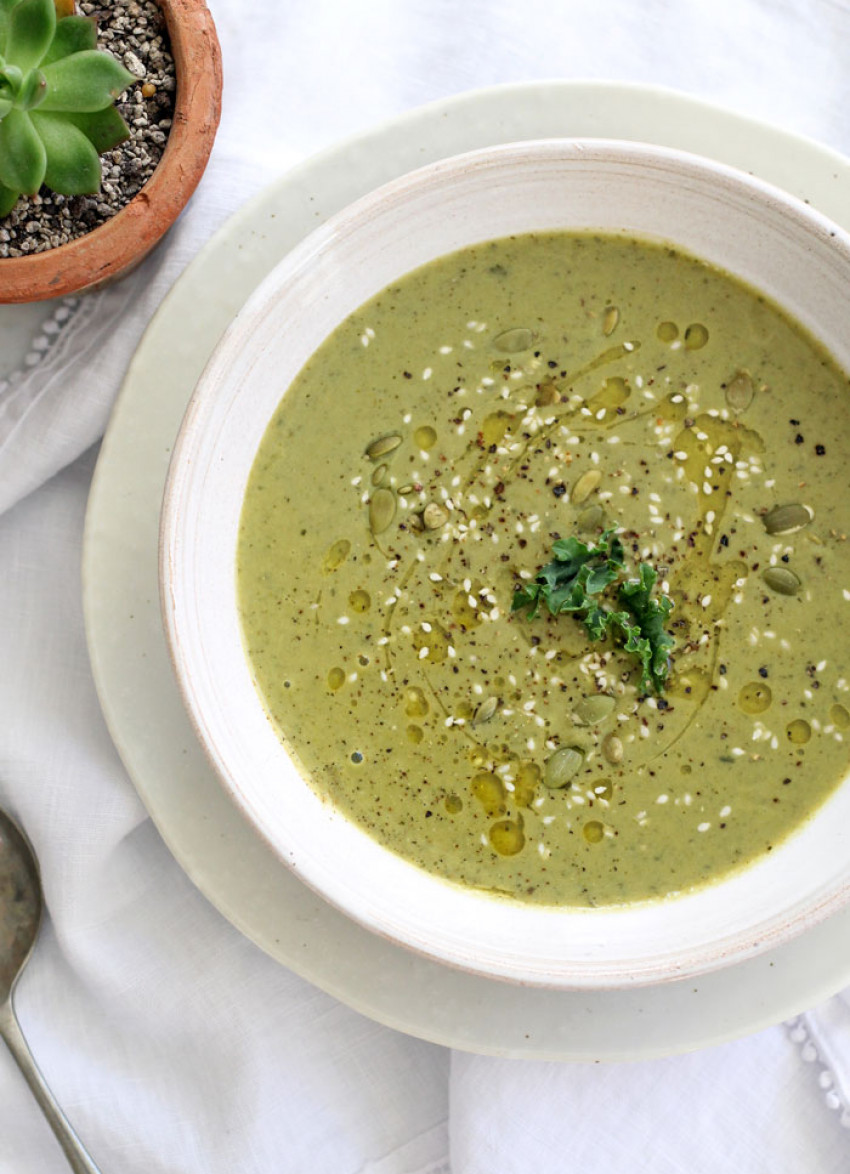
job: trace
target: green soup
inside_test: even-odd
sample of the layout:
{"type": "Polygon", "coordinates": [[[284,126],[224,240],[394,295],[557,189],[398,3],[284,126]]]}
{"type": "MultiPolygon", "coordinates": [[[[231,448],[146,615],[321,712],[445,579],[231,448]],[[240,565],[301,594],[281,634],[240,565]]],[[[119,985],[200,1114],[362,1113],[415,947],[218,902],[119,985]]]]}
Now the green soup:
{"type": "Polygon", "coordinates": [[[846,537],[848,379],[824,350],[781,310],[735,279],[669,247],[617,236],[539,233],[494,241],[437,261],[405,277],[356,312],[321,346],[287,391],[257,453],[243,507],[236,571],[246,650],[265,707],[310,784],[386,847],[449,880],[536,903],[595,905],[661,896],[713,880],[769,852],[816,809],[847,772],[850,677],[843,631],[850,618],[850,553],[846,537]],[[553,542],[575,536],[590,544],[615,527],[630,565],[649,564],[674,606],[665,628],[675,640],[663,693],[642,688],[639,666],[616,637],[594,641],[572,616],[511,611],[515,591],[551,559],[553,542]]]}

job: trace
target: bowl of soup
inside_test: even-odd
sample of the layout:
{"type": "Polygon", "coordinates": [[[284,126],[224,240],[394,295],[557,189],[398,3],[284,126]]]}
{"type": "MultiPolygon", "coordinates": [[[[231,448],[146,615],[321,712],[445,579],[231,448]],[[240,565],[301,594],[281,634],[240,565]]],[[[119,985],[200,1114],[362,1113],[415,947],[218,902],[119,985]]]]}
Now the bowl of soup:
{"type": "Polygon", "coordinates": [[[174,451],[162,514],[161,573],[165,627],[185,705],[222,784],[254,829],[304,882],[365,927],[447,964],[505,980],[575,989],[660,982],[723,967],[788,940],[845,903],[850,883],[850,648],[850,574],[846,490],[850,453],[850,238],[797,199],[718,163],[646,144],[549,139],[487,149],[434,164],[383,187],[328,221],[281,262],[229,328],[195,390],[174,451]]]}

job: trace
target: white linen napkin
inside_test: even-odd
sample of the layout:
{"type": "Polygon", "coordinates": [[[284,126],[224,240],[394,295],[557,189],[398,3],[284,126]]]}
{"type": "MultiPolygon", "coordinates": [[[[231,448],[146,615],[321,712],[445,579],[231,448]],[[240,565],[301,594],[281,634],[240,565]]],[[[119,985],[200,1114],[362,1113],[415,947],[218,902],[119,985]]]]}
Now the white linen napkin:
{"type": "MultiPolygon", "coordinates": [[[[211,0],[225,55],[225,115],[211,166],[195,198],[163,247],[130,278],[104,292],[56,305],[15,378],[0,363],[0,801],[23,821],[40,856],[50,914],[16,1000],[24,1030],[53,1089],[104,1172],[144,1174],[495,1174],[643,1174],[843,1174],[850,1166],[850,1002],[842,994],[788,1024],[694,1055],[626,1065],[536,1063],[453,1054],[373,1024],[274,963],[227,924],[194,889],[159,839],[124,771],[100,716],[85,649],[79,582],[83,513],[98,439],[137,341],[169,286],[225,217],[290,162],[385,117],[474,86],[547,77],[608,77],[670,85],[812,136],[850,153],[850,6],[846,0],[609,0],[524,0],[366,0],[357,6],[341,0],[211,0]]],[[[0,1174],[57,1174],[63,1161],[10,1059],[0,1047],[0,1174]]]]}

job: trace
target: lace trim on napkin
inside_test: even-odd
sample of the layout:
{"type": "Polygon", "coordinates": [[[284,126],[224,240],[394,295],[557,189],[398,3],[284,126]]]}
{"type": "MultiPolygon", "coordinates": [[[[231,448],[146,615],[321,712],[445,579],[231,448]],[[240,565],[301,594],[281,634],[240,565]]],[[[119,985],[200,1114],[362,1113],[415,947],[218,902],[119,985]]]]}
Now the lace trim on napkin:
{"type": "Polygon", "coordinates": [[[54,349],[72,323],[76,314],[81,309],[81,299],[77,297],[66,297],[60,302],[32,340],[21,367],[0,377],[0,396],[19,383],[32,372],[34,368],[49,360],[54,349]]]}
{"type": "Polygon", "coordinates": [[[818,1071],[817,1082],[827,1108],[832,1112],[837,1113],[840,1125],[850,1131],[850,1100],[835,1072],[833,1067],[824,1057],[814,1037],[821,1035],[811,1020],[814,1013],[801,1015],[786,1022],[785,1026],[791,1041],[798,1046],[800,1058],[807,1064],[815,1065],[818,1071]]]}

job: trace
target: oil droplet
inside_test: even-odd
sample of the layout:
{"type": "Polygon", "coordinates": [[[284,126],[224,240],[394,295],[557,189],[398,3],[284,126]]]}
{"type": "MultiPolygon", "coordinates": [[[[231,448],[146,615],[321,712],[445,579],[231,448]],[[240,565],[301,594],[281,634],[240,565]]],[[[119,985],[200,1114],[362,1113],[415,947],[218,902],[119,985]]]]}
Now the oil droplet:
{"type": "Polygon", "coordinates": [[[686,349],[691,350],[697,350],[703,348],[707,343],[709,339],[709,333],[706,327],[699,323],[694,323],[687,327],[684,334],[684,340],[686,349]]]}
{"type": "Polygon", "coordinates": [[[614,409],[626,402],[630,395],[630,387],[626,380],[619,376],[613,376],[603,381],[602,387],[587,402],[587,407],[595,412],[601,409],[614,409]]]}
{"type": "Polygon", "coordinates": [[[665,321],[658,324],[656,334],[659,340],[663,342],[671,342],[678,338],[679,332],[677,325],[670,321],[665,321]]]}
{"type": "Polygon", "coordinates": [[[448,655],[448,648],[451,642],[447,633],[441,626],[434,621],[430,621],[428,631],[420,628],[414,631],[412,639],[413,646],[418,658],[435,664],[444,662],[448,655]]]}
{"type": "Polygon", "coordinates": [[[489,833],[491,845],[498,854],[505,856],[511,856],[521,852],[525,842],[524,832],[520,824],[511,820],[504,820],[497,823],[492,826],[489,833]]]}
{"type": "Polygon", "coordinates": [[[344,684],[346,679],[346,675],[343,669],[339,667],[334,667],[328,672],[327,683],[329,688],[333,691],[339,690],[344,684]]]}
{"type": "Polygon", "coordinates": [[[462,811],[464,805],[462,799],[458,796],[454,794],[450,794],[445,797],[444,804],[446,811],[450,814],[457,814],[462,811]]]}
{"type": "Polygon", "coordinates": [[[738,695],[738,706],[745,713],[749,715],[756,715],[764,712],[770,707],[772,700],[772,693],[769,687],[762,682],[750,682],[743,686],[738,695]]]}
{"type": "Polygon", "coordinates": [[[476,706],[465,700],[458,701],[454,708],[454,716],[474,725],[473,719],[476,713],[476,706]]]}
{"type": "Polygon", "coordinates": [[[791,743],[797,745],[802,745],[808,742],[811,737],[811,728],[808,722],[802,719],[795,719],[786,727],[786,735],[791,743]]]}
{"type": "Polygon", "coordinates": [[[610,802],[613,794],[613,785],[610,779],[606,778],[598,779],[593,787],[593,791],[597,798],[610,802]]]}
{"type": "Polygon", "coordinates": [[[542,771],[536,763],[530,762],[523,762],[519,766],[515,780],[513,798],[518,806],[530,807],[536,795],[537,789],[542,779],[542,771]]]}
{"type": "Polygon", "coordinates": [[[423,740],[424,732],[421,727],[413,724],[407,725],[407,736],[409,741],[413,744],[419,744],[423,740]]]}
{"type": "Polygon", "coordinates": [[[417,686],[411,686],[406,690],[405,699],[405,712],[408,717],[423,717],[428,714],[430,707],[423,690],[417,686]]]}
{"type": "Polygon", "coordinates": [[[841,704],[837,703],[831,707],[829,714],[830,720],[837,728],[842,730],[850,728],[850,711],[841,704]]]}
{"type": "Polygon", "coordinates": [[[349,540],[341,539],[332,544],[326,552],[323,561],[323,572],[329,573],[341,566],[348,556],[351,548],[351,544],[349,540]]]}
{"type": "Polygon", "coordinates": [[[451,604],[451,612],[454,619],[465,629],[469,629],[479,625],[482,621],[482,613],[478,606],[477,588],[479,584],[473,584],[471,591],[461,590],[457,591],[453,597],[451,604]],[[470,598],[476,602],[476,607],[471,603],[470,598]]]}
{"type": "Polygon", "coordinates": [[[414,431],[413,438],[415,443],[420,450],[428,451],[435,445],[437,438],[436,430],[430,426],[421,426],[414,431]]]}
{"type": "Polygon", "coordinates": [[[506,809],[505,794],[505,789],[500,779],[490,772],[482,772],[474,777],[471,784],[471,790],[473,795],[481,804],[488,816],[493,816],[504,814],[506,809]]]}
{"type": "Polygon", "coordinates": [[[481,432],[481,438],[484,448],[488,448],[502,441],[512,425],[514,418],[510,413],[499,411],[488,416],[482,421],[481,432]]]}
{"type": "Polygon", "coordinates": [[[361,614],[369,610],[371,603],[370,595],[364,590],[359,589],[352,592],[349,596],[349,604],[354,611],[361,614]]]}
{"type": "Polygon", "coordinates": [[[591,820],[584,824],[582,831],[583,838],[589,843],[598,843],[604,838],[604,826],[601,821],[591,820]]]}

